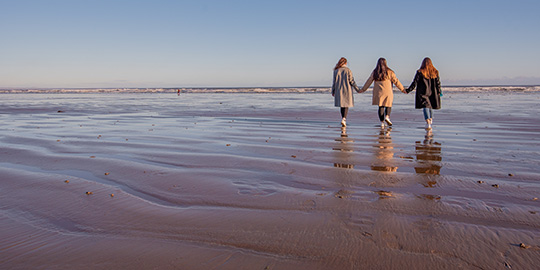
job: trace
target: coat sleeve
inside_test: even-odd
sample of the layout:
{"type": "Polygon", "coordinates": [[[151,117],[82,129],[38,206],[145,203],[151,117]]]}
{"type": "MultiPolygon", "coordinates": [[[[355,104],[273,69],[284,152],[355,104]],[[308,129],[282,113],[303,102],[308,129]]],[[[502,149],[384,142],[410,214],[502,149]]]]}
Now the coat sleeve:
{"type": "Polygon", "coordinates": [[[334,69],[333,75],[332,88],[331,92],[333,96],[335,94],[336,86],[336,71],[334,69]]]}
{"type": "Polygon", "coordinates": [[[404,92],[404,88],[403,86],[397,78],[395,74],[395,73],[392,72],[391,77],[391,81],[400,91],[404,92]]]}
{"type": "Polygon", "coordinates": [[[367,79],[364,85],[360,90],[359,92],[365,92],[373,82],[374,80],[373,73],[371,73],[370,77],[367,79]]]}
{"type": "Polygon", "coordinates": [[[441,87],[440,78],[441,77],[437,76],[436,81],[436,86],[437,92],[441,97],[442,95],[442,91],[441,87]]]}
{"type": "Polygon", "coordinates": [[[419,80],[419,74],[418,71],[415,75],[415,76],[412,82],[408,88],[406,90],[407,93],[410,93],[411,92],[416,88],[418,80],[419,80]]]}
{"type": "Polygon", "coordinates": [[[348,75],[349,81],[349,83],[358,93],[359,91],[360,90],[355,81],[353,76],[352,71],[349,70],[348,74],[349,76],[348,75]]]}

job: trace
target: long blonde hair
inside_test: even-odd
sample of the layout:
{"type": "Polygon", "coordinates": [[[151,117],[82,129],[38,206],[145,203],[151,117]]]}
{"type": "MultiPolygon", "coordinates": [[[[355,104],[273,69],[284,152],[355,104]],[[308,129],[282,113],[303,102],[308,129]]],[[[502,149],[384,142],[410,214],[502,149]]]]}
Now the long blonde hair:
{"type": "Polygon", "coordinates": [[[389,71],[393,71],[388,67],[386,59],[381,57],[381,58],[378,59],[377,64],[374,70],[373,71],[373,76],[375,81],[383,81],[386,79],[387,79],[389,71]]]}
{"type": "Polygon", "coordinates": [[[334,70],[338,69],[346,65],[347,63],[347,59],[345,57],[341,57],[335,67],[334,70]]]}
{"type": "Polygon", "coordinates": [[[438,70],[434,67],[430,58],[428,57],[427,57],[423,59],[420,69],[418,70],[425,78],[432,79],[436,78],[440,75],[439,74],[438,70]]]}

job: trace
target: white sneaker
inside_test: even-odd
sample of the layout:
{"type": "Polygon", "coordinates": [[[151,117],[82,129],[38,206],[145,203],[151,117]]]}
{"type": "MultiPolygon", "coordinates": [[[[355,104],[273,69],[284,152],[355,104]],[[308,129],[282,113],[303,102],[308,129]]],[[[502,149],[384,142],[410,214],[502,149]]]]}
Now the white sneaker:
{"type": "Polygon", "coordinates": [[[392,122],[390,120],[389,116],[386,116],[384,120],[388,125],[388,126],[392,126],[392,122]]]}
{"type": "Polygon", "coordinates": [[[342,127],[346,127],[346,118],[342,118],[342,119],[341,123],[342,127]]]}
{"type": "Polygon", "coordinates": [[[432,127],[430,123],[428,123],[430,122],[426,123],[426,128],[427,130],[432,129],[432,127]]]}
{"type": "Polygon", "coordinates": [[[381,121],[381,128],[384,128],[385,126],[385,121],[381,121]]]}

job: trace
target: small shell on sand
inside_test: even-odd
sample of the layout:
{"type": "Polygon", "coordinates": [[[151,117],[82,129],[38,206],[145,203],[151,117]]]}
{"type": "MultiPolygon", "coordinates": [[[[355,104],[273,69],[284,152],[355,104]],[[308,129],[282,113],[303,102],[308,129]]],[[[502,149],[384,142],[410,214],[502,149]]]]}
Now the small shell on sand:
{"type": "Polygon", "coordinates": [[[378,190],[380,191],[375,191],[375,193],[376,193],[380,196],[379,198],[381,199],[394,198],[394,196],[391,191],[378,190]]]}
{"type": "Polygon", "coordinates": [[[114,197],[114,194],[110,194],[110,197],[114,197]]]}
{"type": "Polygon", "coordinates": [[[86,192],[86,195],[92,195],[94,193],[92,192],[88,192],[90,191],[86,192]]]}
{"type": "Polygon", "coordinates": [[[499,185],[497,184],[493,184],[492,187],[499,188],[499,185]]]}
{"type": "Polygon", "coordinates": [[[226,146],[231,146],[231,144],[226,144],[226,146]]]}
{"type": "Polygon", "coordinates": [[[480,184],[484,183],[484,181],[480,180],[476,181],[480,184]]]}
{"type": "Polygon", "coordinates": [[[296,158],[298,156],[294,155],[291,155],[292,158],[296,158]]]}
{"type": "Polygon", "coordinates": [[[104,175],[108,175],[111,174],[107,172],[105,173],[104,174],[104,175]]]}
{"type": "Polygon", "coordinates": [[[512,176],[514,176],[514,174],[510,173],[507,175],[511,177],[512,176]]]}
{"type": "Polygon", "coordinates": [[[68,180],[63,181],[66,183],[67,183],[71,182],[68,180]]]}

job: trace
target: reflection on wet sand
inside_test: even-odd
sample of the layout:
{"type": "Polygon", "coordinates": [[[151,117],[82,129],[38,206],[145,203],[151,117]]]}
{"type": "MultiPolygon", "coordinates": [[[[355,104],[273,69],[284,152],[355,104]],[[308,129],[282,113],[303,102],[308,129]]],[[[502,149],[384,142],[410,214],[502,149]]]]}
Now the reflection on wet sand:
{"type": "MultiPolygon", "coordinates": [[[[431,174],[436,175],[440,174],[442,166],[440,162],[442,159],[441,152],[442,150],[441,143],[435,142],[433,140],[433,134],[431,130],[428,130],[423,141],[416,141],[416,153],[417,165],[415,168],[416,173],[421,174],[431,174]]],[[[434,181],[429,181],[424,185],[428,187],[432,187],[437,183],[434,181]]]]}
{"type": "Polygon", "coordinates": [[[392,143],[391,132],[392,128],[391,127],[380,130],[377,140],[377,143],[373,146],[376,148],[374,161],[371,167],[372,170],[386,172],[396,172],[398,168],[397,166],[391,166],[392,161],[395,151],[392,143]]]}
{"type": "MultiPolygon", "coordinates": [[[[355,141],[349,137],[347,133],[346,127],[342,127],[341,129],[341,133],[340,138],[335,139],[335,141],[340,143],[339,145],[331,149],[335,150],[333,151],[348,152],[353,152],[353,148],[352,143],[355,141]]],[[[334,167],[341,168],[349,169],[353,169],[354,168],[354,164],[342,163],[334,163],[334,167]]]]}

